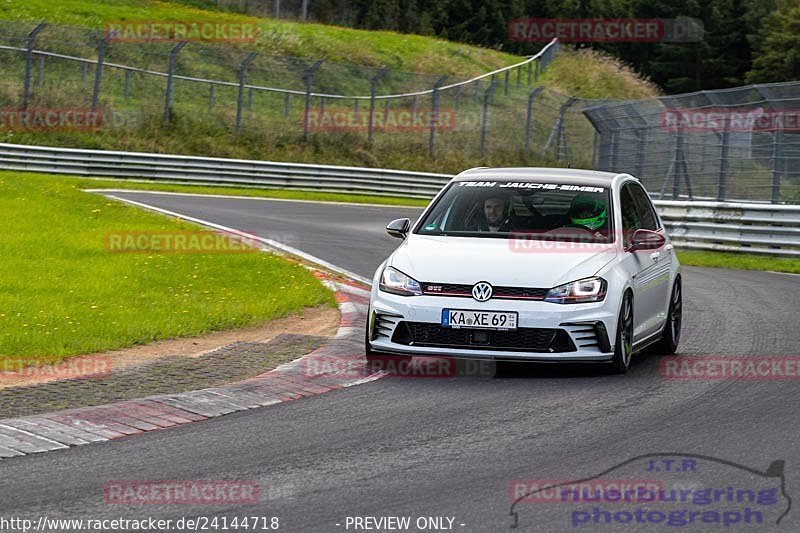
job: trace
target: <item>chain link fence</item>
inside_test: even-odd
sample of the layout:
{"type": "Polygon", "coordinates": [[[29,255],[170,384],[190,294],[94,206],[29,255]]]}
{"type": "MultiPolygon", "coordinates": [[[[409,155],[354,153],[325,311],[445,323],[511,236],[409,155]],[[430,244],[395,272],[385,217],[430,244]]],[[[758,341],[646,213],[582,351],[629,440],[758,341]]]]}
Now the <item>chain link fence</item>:
{"type": "Polygon", "coordinates": [[[631,172],[644,180],[651,192],[658,198],[766,201],[773,203],[800,203],[800,81],[701,92],[636,101],[614,102],[585,109],[584,113],[596,129],[594,164],[603,170],[631,172]]]}
{"type": "Polygon", "coordinates": [[[472,150],[483,154],[501,151],[533,150],[541,136],[549,135],[562,96],[536,89],[540,77],[559,49],[557,41],[546,45],[539,54],[511,66],[468,79],[329,61],[267,55],[248,51],[247,47],[193,42],[128,42],[115,40],[101,31],[58,25],[27,27],[18,23],[0,22],[0,57],[6,67],[0,77],[0,107],[10,109],[61,108],[90,108],[103,113],[103,129],[147,128],[183,120],[212,133],[243,135],[256,142],[285,143],[313,137],[319,140],[334,138],[343,143],[358,137],[375,145],[438,153],[472,150]],[[528,115],[520,120],[521,108],[528,115]]]}

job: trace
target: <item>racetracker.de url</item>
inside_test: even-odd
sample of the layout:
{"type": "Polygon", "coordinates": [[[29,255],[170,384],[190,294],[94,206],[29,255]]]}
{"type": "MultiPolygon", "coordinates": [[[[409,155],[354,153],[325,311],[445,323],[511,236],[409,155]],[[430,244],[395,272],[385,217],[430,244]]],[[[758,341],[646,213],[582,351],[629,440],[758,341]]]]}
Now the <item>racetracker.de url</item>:
{"type": "Polygon", "coordinates": [[[250,516],[234,517],[212,516],[183,517],[176,519],[158,519],[150,517],[137,519],[120,518],[108,519],[65,519],[42,516],[35,520],[22,518],[0,517],[0,532],[42,532],[46,533],[68,531],[112,532],[123,531],[181,532],[186,531],[277,531],[281,529],[281,520],[276,516],[250,516]]]}

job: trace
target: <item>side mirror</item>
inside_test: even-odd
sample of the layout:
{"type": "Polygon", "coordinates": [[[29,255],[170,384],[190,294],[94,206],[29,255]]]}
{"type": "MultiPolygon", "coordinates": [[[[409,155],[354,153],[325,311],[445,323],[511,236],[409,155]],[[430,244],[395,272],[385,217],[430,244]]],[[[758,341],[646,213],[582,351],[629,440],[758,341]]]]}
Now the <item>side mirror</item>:
{"type": "Polygon", "coordinates": [[[405,239],[407,235],[410,228],[410,219],[406,218],[401,219],[397,219],[392,221],[386,226],[386,230],[388,234],[396,238],[405,239]]]}
{"type": "Polygon", "coordinates": [[[666,242],[666,239],[663,234],[655,231],[644,229],[639,229],[634,232],[627,249],[629,252],[633,252],[641,250],[653,250],[658,249],[664,246],[666,242]]]}

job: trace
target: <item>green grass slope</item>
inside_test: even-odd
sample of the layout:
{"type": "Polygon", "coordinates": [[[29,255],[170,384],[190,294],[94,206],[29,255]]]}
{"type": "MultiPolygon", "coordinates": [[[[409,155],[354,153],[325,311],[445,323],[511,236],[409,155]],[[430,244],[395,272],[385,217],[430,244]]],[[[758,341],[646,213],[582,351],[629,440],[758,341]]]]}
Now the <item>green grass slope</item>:
{"type": "MultiPolygon", "coordinates": [[[[313,132],[307,141],[302,140],[302,97],[293,97],[287,115],[283,95],[256,92],[245,110],[241,135],[235,135],[236,91],[231,87],[218,87],[212,103],[206,86],[176,80],[173,119],[168,125],[162,122],[164,79],[133,75],[129,97],[124,96],[122,71],[111,69],[104,70],[102,106],[129,118],[123,127],[105,127],[95,131],[0,131],[0,141],[78,147],[398,168],[454,173],[469,166],[565,164],[553,161],[555,155],[542,151],[564,94],[589,98],[638,98],[656,95],[655,88],[606,56],[565,48],[540,79],[529,87],[524,73],[518,88],[515,72],[507,95],[500,87],[492,97],[485,153],[480,155],[482,103],[487,84],[441,94],[441,107],[457,111],[458,128],[437,133],[435,157],[428,156],[428,130],[408,132],[377,132],[371,145],[365,132],[313,132]],[[532,131],[532,150],[522,150],[524,118],[529,90],[538,85],[551,89],[537,102],[532,131]]],[[[323,57],[327,59],[315,82],[315,88],[342,94],[369,94],[368,78],[382,65],[393,68],[378,92],[428,89],[439,75],[449,75],[452,82],[520,62],[523,58],[497,51],[426,37],[388,32],[371,32],[323,25],[250,18],[261,28],[257,42],[216,48],[192,43],[179,55],[179,73],[236,81],[236,66],[247,49],[260,52],[248,75],[251,83],[301,89],[301,64],[323,57]],[[295,56],[292,66],[276,67],[275,56],[295,56]]],[[[241,15],[197,8],[180,3],[149,0],[111,0],[100,3],[87,0],[64,0],[58,3],[41,0],[0,4],[0,18],[33,24],[39,20],[102,29],[108,21],[131,20],[168,21],[209,20],[242,21],[241,15]]],[[[33,104],[42,107],[86,107],[90,102],[92,73],[83,81],[78,67],[71,63],[48,61],[42,86],[35,87],[33,104]]],[[[147,49],[127,42],[112,45],[107,60],[165,70],[167,45],[147,49]]],[[[573,138],[572,166],[588,166],[591,162],[592,128],[575,112],[568,130],[573,138]]],[[[17,53],[0,77],[0,104],[9,108],[18,103],[24,64],[17,53]]],[[[41,33],[40,41],[63,51],[64,45],[56,45],[58,31],[67,31],[73,44],[86,41],[76,30],[52,27],[41,33]]],[[[392,109],[430,110],[430,97],[421,97],[416,103],[409,99],[392,102],[392,109]]],[[[353,110],[353,101],[314,101],[312,107],[326,105],[353,110]]],[[[96,52],[89,45],[77,47],[85,58],[96,52]]],[[[22,36],[27,26],[14,23],[22,36]]]]}
{"type": "Polygon", "coordinates": [[[0,370],[7,370],[28,362],[50,363],[72,355],[104,351],[169,338],[200,335],[212,331],[253,325],[319,304],[334,305],[333,295],[306,268],[272,254],[257,252],[238,253],[211,250],[197,253],[188,248],[187,253],[140,252],[120,253],[109,248],[111,235],[146,234],[163,238],[200,228],[79,190],[74,181],[64,181],[61,176],[4,172],[0,177],[0,246],[4,252],[0,255],[0,370]]]}

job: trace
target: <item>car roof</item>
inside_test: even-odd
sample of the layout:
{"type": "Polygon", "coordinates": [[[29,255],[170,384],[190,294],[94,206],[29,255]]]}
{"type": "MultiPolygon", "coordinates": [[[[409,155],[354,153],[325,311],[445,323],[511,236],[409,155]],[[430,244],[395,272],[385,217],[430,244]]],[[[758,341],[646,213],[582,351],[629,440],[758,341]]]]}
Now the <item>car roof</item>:
{"type": "Polygon", "coordinates": [[[454,177],[452,181],[489,181],[498,179],[523,182],[534,181],[563,183],[568,184],[610,187],[615,177],[621,173],[605,172],[592,170],[564,168],[526,167],[494,168],[479,167],[467,170],[454,177]]]}

